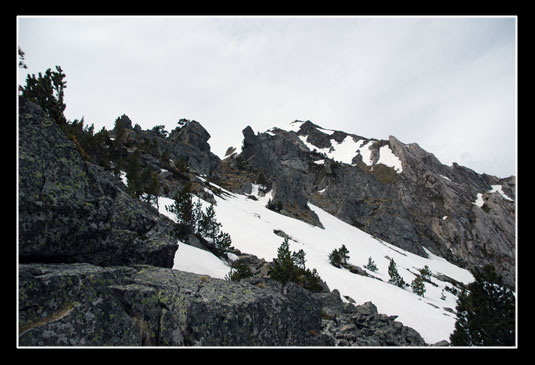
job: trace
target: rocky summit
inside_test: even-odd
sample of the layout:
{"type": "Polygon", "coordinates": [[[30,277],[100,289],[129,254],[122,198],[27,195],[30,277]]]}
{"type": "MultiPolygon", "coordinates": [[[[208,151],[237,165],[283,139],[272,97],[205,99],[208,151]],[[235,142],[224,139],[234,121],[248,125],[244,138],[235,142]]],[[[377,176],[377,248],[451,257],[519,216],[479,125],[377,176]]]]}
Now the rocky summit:
{"type": "MultiPolygon", "coordinates": [[[[233,281],[172,269],[180,244],[211,251],[203,240],[160,212],[143,189],[171,201],[186,187],[209,204],[230,191],[257,199],[253,188],[272,194],[267,208],[322,229],[324,225],[308,203],[359,229],[411,253],[425,257],[428,251],[466,269],[492,263],[508,285],[515,287],[515,177],[501,178],[479,173],[458,165],[446,166],[416,144],[404,144],[392,136],[386,141],[325,129],[309,121],[294,121],[287,129],[275,128],[259,133],[248,127],[244,128],[242,149],[230,148],[223,161],[210,151],[210,135],[199,122],[183,120],[170,134],[157,128],[142,130],[125,115],[118,118],[114,130],[99,135],[100,146],[95,148],[96,137],[67,132],[33,101],[19,97],[18,208],[18,342],[23,346],[428,346],[418,332],[396,320],[396,316],[379,313],[372,301],[357,305],[322,283],[320,290],[311,291],[293,282],[281,283],[269,277],[274,265],[249,253],[229,250],[251,270],[251,276],[233,281]],[[145,169],[149,174],[138,192],[132,177],[145,169]],[[155,175],[155,190],[146,187],[155,175]]],[[[368,275],[361,267],[343,265],[357,275],[368,275]]],[[[279,238],[293,240],[283,230],[272,231],[279,238]]]]}

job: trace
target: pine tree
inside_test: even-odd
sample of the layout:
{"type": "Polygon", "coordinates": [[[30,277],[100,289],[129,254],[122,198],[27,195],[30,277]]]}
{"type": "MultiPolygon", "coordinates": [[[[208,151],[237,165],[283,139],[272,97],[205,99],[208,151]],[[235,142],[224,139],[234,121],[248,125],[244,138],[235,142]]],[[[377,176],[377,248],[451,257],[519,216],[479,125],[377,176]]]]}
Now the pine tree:
{"type": "Polygon", "coordinates": [[[289,282],[297,282],[298,278],[298,273],[294,267],[294,263],[289,247],[289,241],[286,237],[283,242],[277,251],[277,258],[273,258],[273,267],[270,276],[275,280],[280,282],[284,285],[289,282]]]}
{"type": "Polygon", "coordinates": [[[147,202],[156,206],[157,210],[159,208],[158,203],[158,198],[160,190],[160,181],[158,175],[158,173],[154,171],[150,173],[150,176],[148,182],[146,186],[145,191],[147,195],[147,202]]]}
{"type": "Polygon", "coordinates": [[[388,271],[390,278],[389,282],[401,288],[408,286],[403,279],[399,274],[397,270],[397,266],[393,258],[391,258],[389,266],[388,271]]]}
{"type": "Polygon", "coordinates": [[[130,194],[134,197],[139,198],[142,193],[141,169],[140,156],[140,152],[137,148],[134,152],[129,155],[127,160],[126,175],[128,183],[128,189],[130,194]]]}
{"type": "Polygon", "coordinates": [[[460,293],[457,303],[457,320],[454,331],[450,337],[450,341],[453,346],[515,346],[515,295],[513,291],[503,285],[501,276],[496,273],[494,267],[488,264],[481,269],[476,268],[471,271],[476,281],[471,283],[460,293]]]}
{"type": "Polygon", "coordinates": [[[339,250],[339,251],[341,258],[343,264],[347,264],[347,259],[349,259],[349,252],[345,245],[343,243],[341,247],[339,250]]]}
{"type": "Polygon", "coordinates": [[[293,252],[292,254],[292,258],[296,265],[297,266],[302,269],[305,269],[305,264],[306,260],[305,259],[305,253],[302,248],[297,252],[293,252]]]}
{"type": "Polygon", "coordinates": [[[242,260],[239,259],[231,263],[231,268],[229,273],[225,275],[225,279],[228,281],[239,281],[244,278],[251,277],[252,273],[248,266],[243,263],[242,260]]]}
{"type": "Polygon", "coordinates": [[[376,272],[378,269],[375,263],[372,259],[373,258],[369,257],[368,264],[364,267],[371,271],[376,272]]]}
{"type": "Polygon", "coordinates": [[[168,212],[173,213],[176,217],[180,235],[185,235],[189,234],[194,233],[195,222],[193,212],[193,205],[191,189],[191,183],[188,181],[184,186],[179,193],[175,194],[174,203],[170,206],[165,207],[168,212]]]}
{"type": "Polygon", "coordinates": [[[424,281],[422,276],[418,275],[412,282],[411,285],[413,292],[420,296],[424,296],[426,290],[425,288],[424,281]]]}
{"type": "Polygon", "coordinates": [[[277,258],[274,258],[272,268],[270,273],[270,277],[275,280],[280,282],[284,285],[289,282],[294,282],[311,291],[319,292],[324,289],[316,269],[310,270],[305,267],[305,253],[302,249],[297,252],[291,252],[289,248],[289,241],[287,237],[277,251],[277,258]]]}
{"type": "Polygon", "coordinates": [[[423,280],[426,281],[430,282],[432,273],[429,268],[428,265],[425,265],[424,268],[419,270],[423,280]]]}
{"type": "Polygon", "coordinates": [[[339,268],[341,267],[342,261],[342,257],[338,249],[335,249],[330,253],[328,257],[331,264],[336,267],[339,268]]]}
{"type": "Polygon", "coordinates": [[[41,106],[48,116],[58,124],[61,125],[65,124],[67,121],[63,114],[66,107],[64,100],[64,90],[67,86],[64,80],[65,76],[60,66],[56,66],[56,71],[51,71],[50,68],[46,70],[44,75],[39,72],[38,77],[35,76],[35,74],[27,75],[26,84],[22,91],[22,96],[26,98],[31,99],[41,106]]]}

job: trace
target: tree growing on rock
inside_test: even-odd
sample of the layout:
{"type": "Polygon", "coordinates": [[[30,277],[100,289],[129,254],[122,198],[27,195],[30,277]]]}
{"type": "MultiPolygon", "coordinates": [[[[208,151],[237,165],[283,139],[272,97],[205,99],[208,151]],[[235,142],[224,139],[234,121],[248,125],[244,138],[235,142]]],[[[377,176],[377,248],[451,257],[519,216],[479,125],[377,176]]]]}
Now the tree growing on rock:
{"type": "Polygon", "coordinates": [[[296,252],[291,252],[289,248],[289,239],[285,238],[283,242],[277,251],[277,257],[273,259],[273,266],[270,275],[271,278],[282,283],[284,285],[290,282],[296,283],[311,291],[318,292],[322,291],[323,287],[321,283],[321,279],[316,269],[311,270],[306,268],[304,264],[305,260],[305,254],[303,250],[296,252]]]}

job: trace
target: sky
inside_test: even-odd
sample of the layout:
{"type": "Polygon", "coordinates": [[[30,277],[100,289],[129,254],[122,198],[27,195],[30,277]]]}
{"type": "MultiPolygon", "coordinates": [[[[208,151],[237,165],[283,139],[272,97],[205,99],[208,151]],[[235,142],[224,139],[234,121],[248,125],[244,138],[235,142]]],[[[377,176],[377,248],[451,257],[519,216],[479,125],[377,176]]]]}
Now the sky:
{"type": "Polygon", "coordinates": [[[340,130],[369,138],[387,139],[391,134],[404,143],[417,143],[448,166],[455,162],[479,172],[504,177],[516,175],[517,125],[517,17],[276,16],[156,16],[152,17],[122,16],[18,16],[17,43],[25,53],[26,69],[18,68],[18,84],[24,85],[27,73],[36,74],[59,65],[66,75],[65,116],[70,120],[82,118],[97,131],[104,127],[112,129],[116,118],[124,114],[144,129],[163,124],[168,132],[173,130],[181,118],[196,120],[209,132],[211,150],[222,159],[228,146],[240,146],[243,138],[241,131],[248,125],[257,133],[298,120],[309,120],[327,129],[340,130]]]}

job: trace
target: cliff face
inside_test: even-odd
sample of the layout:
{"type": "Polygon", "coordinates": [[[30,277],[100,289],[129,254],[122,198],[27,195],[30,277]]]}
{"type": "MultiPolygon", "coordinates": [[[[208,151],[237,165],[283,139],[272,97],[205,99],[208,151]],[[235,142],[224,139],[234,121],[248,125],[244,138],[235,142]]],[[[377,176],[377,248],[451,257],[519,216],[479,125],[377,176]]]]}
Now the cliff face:
{"type": "Polygon", "coordinates": [[[73,141],[69,140],[57,125],[47,119],[41,109],[32,103],[20,98],[19,140],[19,262],[87,262],[99,265],[120,265],[134,262],[166,267],[172,267],[175,252],[178,247],[173,231],[173,224],[169,219],[160,217],[156,210],[131,197],[120,180],[101,168],[83,161],[73,141]]]}
{"type": "MultiPolygon", "coordinates": [[[[244,131],[243,149],[239,155],[233,155],[222,162],[224,173],[219,182],[230,189],[246,185],[245,177],[236,184],[236,160],[241,161],[240,167],[251,176],[264,175],[273,191],[273,200],[283,202],[281,213],[305,220],[314,225],[322,225],[307,205],[308,201],[343,220],[394,245],[422,256],[426,255],[424,248],[455,263],[468,267],[492,263],[502,275],[508,285],[514,286],[515,268],[515,176],[502,179],[484,174],[480,174],[454,163],[451,167],[444,165],[432,154],[425,151],[416,144],[404,144],[392,136],[387,140],[370,139],[337,131],[326,130],[310,122],[295,121],[291,131],[274,128],[267,132],[255,134],[249,126],[244,131]],[[228,180],[235,183],[225,185],[228,180]]],[[[240,171],[239,176],[246,176],[240,171]]]]}

